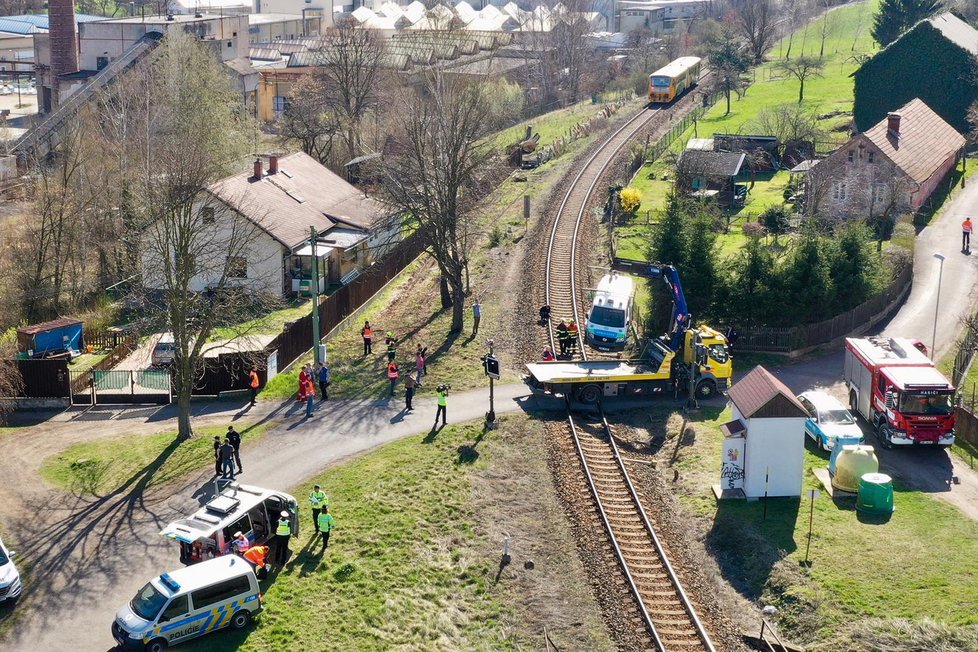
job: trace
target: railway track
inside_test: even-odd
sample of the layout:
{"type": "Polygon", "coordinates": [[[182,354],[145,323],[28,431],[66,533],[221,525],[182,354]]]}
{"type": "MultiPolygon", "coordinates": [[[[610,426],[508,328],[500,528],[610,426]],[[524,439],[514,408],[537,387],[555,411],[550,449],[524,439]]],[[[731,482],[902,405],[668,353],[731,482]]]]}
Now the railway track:
{"type": "Polygon", "coordinates": [[[640,623],[650,639],[650,648],[660,652],[716,652],[708,633],[684,591],[633,485],[614,439],[611,428],[602,411],[601,426],[596,430],[576,425],[573,416],[568,416],[569,427],[589,485],[627,584],[637,603],[640,623]]]}
{"type": "MultiPolygon", "coordinates": [[[[546,267],[546,304],[551,306],[552,314],[557,321],[571,315],[579,326],[577,356],[587,357],[584,346],[584,323],[579,306],[581,298],[578,282],[579,271],[577,266],[578,248],[578,237],[583,219],[594,192],[602,176],[621,150],[629,143],[633,136],[644,128],[661,112],[661,108],[646,108],[631,118],[609,136],[587,160],[569,186],[557,211],[552,228],[548,248],[546,267]]],[[[552,320],[548,329],[551,349],[556,352],[555,324],[552,320]]]]}
{"type": "MultiPolygon", "coordinates": [[[[633,620],[641,638],[648,641],[648,648],[660,652],[716,652],[708,633],[686,595],[631,481],[609,425],[602,412],[600,428],[579,427],[572,416],[568,415],[568,426],[591,492],[630,592],[634,597],[638,614],[633,620]]],[[[545,297],[555,321],[571,315],[579,325],[576,357],[587,359],[595,355],[585,347],[581,304],[584,298],[579,282],[578,245],[582,223],[595,191],[604,173],[632,138],[663,112],[663,108],[647,108],[631,118],[609,136],[587,160],[569,186],[557,211],[551,231],[547,255],[545,297]]],[[[548,326],[549,345],[557,352],[554,320],[548,326]]]]}

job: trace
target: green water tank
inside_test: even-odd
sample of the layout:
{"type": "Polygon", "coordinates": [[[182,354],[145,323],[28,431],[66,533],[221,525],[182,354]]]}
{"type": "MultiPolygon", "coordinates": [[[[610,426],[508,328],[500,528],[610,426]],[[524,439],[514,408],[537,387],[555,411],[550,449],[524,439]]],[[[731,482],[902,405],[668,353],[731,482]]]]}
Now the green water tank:
{"type": "Polygon", "coordinates": [[[832,477],[832,485],[834,489],[851,493],[857,493],[860,486],[860,478],[867,473],[876,473],[879,469],[879,463],[876,457],[872,446],[862,445],[845,445],[836,458],[835,471],[832,477]]]}
{"type": "Polygon", "coordinates": [[[860,479],[856,507],[858,512],[869,515],[890,515],[894,510],[892,479],[888,475],[876,472],[864,474],[860,479]]]}

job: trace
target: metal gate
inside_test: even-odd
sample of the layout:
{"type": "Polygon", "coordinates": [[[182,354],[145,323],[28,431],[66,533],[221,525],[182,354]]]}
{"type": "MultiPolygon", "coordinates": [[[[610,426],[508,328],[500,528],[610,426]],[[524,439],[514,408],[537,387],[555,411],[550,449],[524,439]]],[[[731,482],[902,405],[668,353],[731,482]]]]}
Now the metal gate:
{"type": "Polygon", "coordinates": [[[168,371],[152,370],[95,370],[97,371],[71,372],[71,400],[73,405],[126,404],[169,404],[172,399],[170,375],[168,371]]]}

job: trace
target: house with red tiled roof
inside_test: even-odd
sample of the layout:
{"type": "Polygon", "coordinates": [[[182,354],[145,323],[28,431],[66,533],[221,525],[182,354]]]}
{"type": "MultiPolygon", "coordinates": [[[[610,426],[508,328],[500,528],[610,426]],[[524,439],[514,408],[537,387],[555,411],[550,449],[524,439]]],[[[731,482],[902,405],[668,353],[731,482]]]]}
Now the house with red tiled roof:
{"type": "Polygon", "coordinates": [[[856,135],[840,148],[814,166],[809,173],[807,194],[808,201],[814,201],[819,215],[834,218],[880,218],[915,212],[923,207],[952,171],[963,150],[966,139],[921,100],[915,98],[869,129],[856,135]]]}
{"type": "MultiPolygon", "coordinates": [[[[195,206],[203,222],[212,224],[214,233],[202,239],[215,254],[198,253],[197,271],[190,288],[201,292],[214,285],[214,274],[232,273],[232,285],[280,295],[306,294],[310,292],[314,265],[318,268],[320,292],[328,286],[348,283],[398,240],[399,223],[387,208],[304,153],[300,152],[284,156],[267,156],[267,163],[258,158],[251,169],[228,177],[210,186],[199,206],[195,206]],[[233,261],[208,261],[199,259],[228,254],[229,249],[238,254],[233,261]],[[224,244],[236,239],[244,243],[229,248],[224,244]],[[313,231],[316,235],[314,253],[312,239],[313,231]]],[[[151,288],[153,278],[143,270],[151,288]]]]}

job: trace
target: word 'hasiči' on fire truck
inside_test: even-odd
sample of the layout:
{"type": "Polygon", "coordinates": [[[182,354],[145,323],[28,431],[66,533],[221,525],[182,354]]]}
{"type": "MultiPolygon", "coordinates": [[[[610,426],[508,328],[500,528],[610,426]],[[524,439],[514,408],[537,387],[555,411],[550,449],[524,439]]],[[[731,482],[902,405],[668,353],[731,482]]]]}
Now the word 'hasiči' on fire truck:
{"type": "Polygon", "coordinates": [[[954,406],[955,388],[935,367],[932,361],[915,347],[912,339],[873,337],[869,338],[846,338],[844,378],[849,394],[850,409],[861,414],[874,428],[883,448],[891,448],[895,445],[935,445],[947,447],[953,444],[955,419],[954,406]]]}

